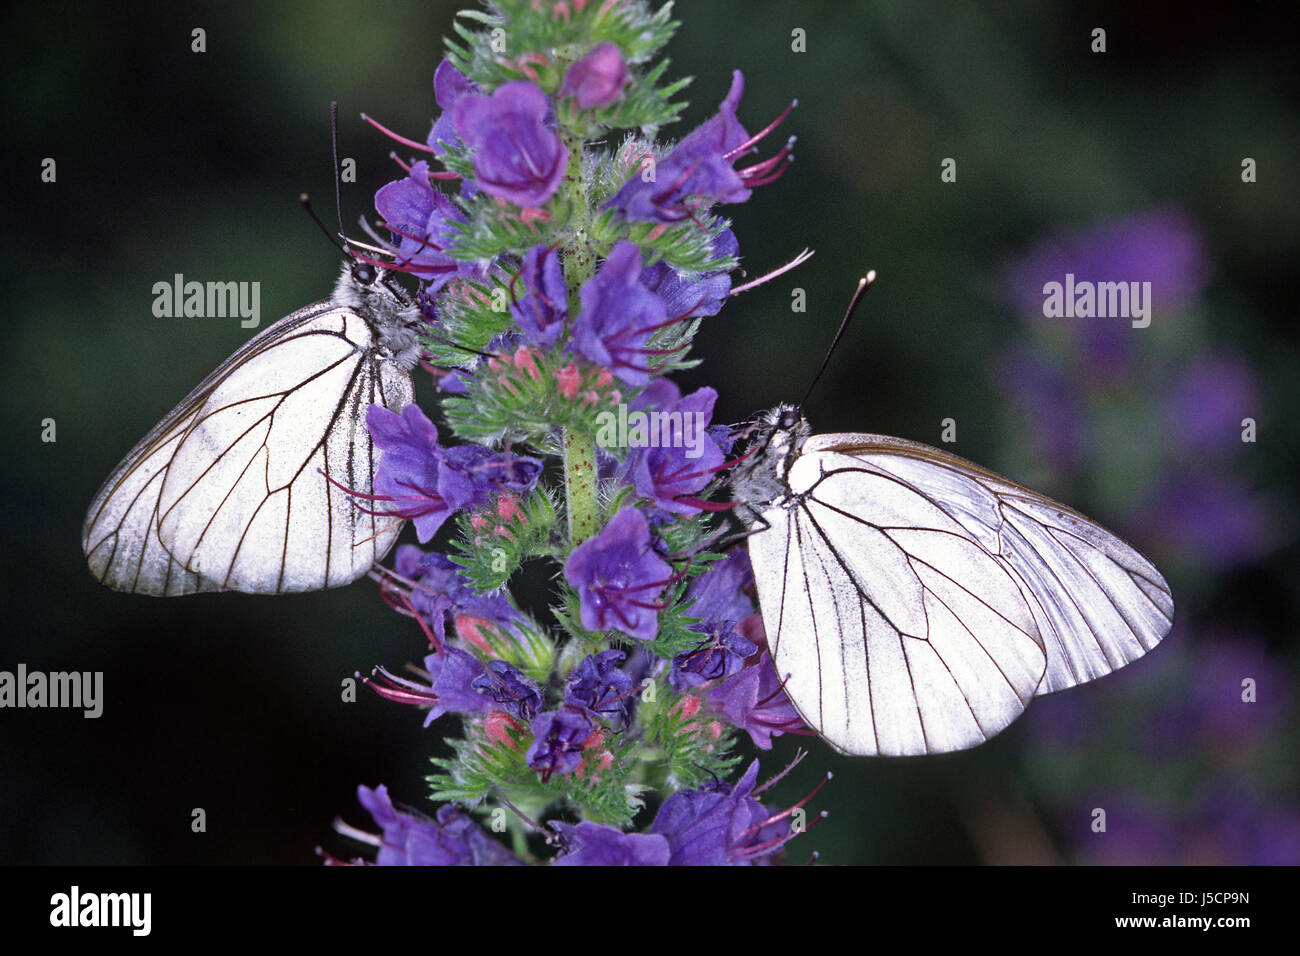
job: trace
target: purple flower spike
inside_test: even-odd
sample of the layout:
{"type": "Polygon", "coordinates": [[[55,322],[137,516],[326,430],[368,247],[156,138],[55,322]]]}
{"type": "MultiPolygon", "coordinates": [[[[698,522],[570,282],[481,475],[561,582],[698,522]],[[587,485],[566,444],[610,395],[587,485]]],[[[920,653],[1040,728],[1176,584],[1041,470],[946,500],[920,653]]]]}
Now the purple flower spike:
{"type": "Polygon", "coordinates": [[[393,514],[413,521],[419,540],[427,543],[453,513],[468,506],[487,502],[492,493],[522,494],[530,490],[543,468],[540,460],[500,453],[470,445],[439,448],[437,429],[415,403],[405,406],[400,415],[380,405],[372,405],[367,412],[367,424],[376,447],[383,453],[375,476],[373,500],[391,505],[378,513],[393,514]]]}
{"type": "Polygon", "coordinates": [[[619,378],[634,385],[643,385],[650,379],[648,340],[653,333],[668,324],[664,302],[640,282],[641,256],[639,248],[631,241],[620,241],[612,250],[597,274],[583,285],[580,291],[582,310],[572,329],[573,342],[577,352],[593,362],[606,366],[619,378]]]}
{"type": "Polygon", "coordinates": [[[788,819],[771,813],[752,795],[757,784],[758,762],[753,761],[735,787],[719,782],[698,790],[683,790],[671,796],[664,802],[650,828],[650,832],[665,835],[670,847],[670,865],[751,865],[775,854],[793,835],[788,819]]]}
{"type": "Polygon", "coordinates": [[[655,168],[655,174],[648,183],[639,170],[606,204],[606,208],[616,208],[627,220],[672,223],[692,217],[700,209],[716,203],[734,203],[748,200],[753,187],[765,184],[779,177],[789,163],[790,142],[770,159],[738,171],[733,168],[734,162],[781,121],[785,114],[752,139],[735,116],[744,88],[743,74],[733,71],[733,83],[717,114],[684,138],[655,168]]]}
{"type": "Polygon", "coordinates": [[[481,829],[467,814],[454,804],[442,805],[433,821],[418,814],[396,810],[384,785],[374,789],[358,786],[358,799],[382,830],[376,864],[383,866],[522,865],[521,861],[481,829]]]}
{"type": "Polygon", "coordinates": [[[669,864],[670,850],[667,838],[659,834],[624,833],[614,827],[583,821],[575,826],[554,821],[550,824],[560,837],[566,848],[565,853],[554,861],[555,866],[665,866],[669,864]]]}
{"type": "Polygon", "coordinates": [[[478,185],[484,192],[524,208],[540,207],[550,199],[560,185],[568,160],[568,152],[547,122],[551,103],[536,85],[527,81],[512,81],[499,86],[490,96],[465,95],[456,100],[452,113],[455,129],[465,143],[475,150],[473,161],[478,185]]]}
{"type": "Polygon", "coordinates": [[[583,110],[608,106],[622,98],[624,86],[631,80],[618,45],[606,42],[596,46],[586,56],[572,64],[567,71],[559,93],[560,97],[572,96],[578,108],[583,110]]]}
{"type": "Polygon", "coordinates": [[[640,496],[652,501],[662,510],[678,514],[696,514],[702,509],[688,501],[681,500],[704,490],[726,459],[707,431],[717,396],[716,390],[706,386],[683,398],[677,386],[665,377],[651,382],[632,403],[631,411],[644,411],[661,423],[655,430],[659,438],[643,447],[633,447],[629,452],[624,468],[624,476],[631,481],[640,496]]]}
{"type": "Polygon", "coordinates": [[[535,718],[531,724],[534,740],[526,755],[526,761],[529,767],[540,772],[544,783],[553,773],[569,774],[581,765],[583,744],[597,728],[591,719],[582,711],[566,708],[561,710],[544,713],[535,718]]]}
{"type": "Polygon", "coordinates": [[[527,293],[511,306],[511,312],[529,344],[540,347],[552,346],[561,333],[568,316],[568,293],[557,254],[553,248],[539,244],[525,254],[518,277],[527,293]]]}
{"type": "Polygon", "coordinates": [[[581,544],[572,552],[564,568],[565,579],[578,590],[581,602],[580,616],[583,627],[595,632],[616,629],[638,640],[653,640],[658,634],[658,607],[654,600],[673,576],[671,567],[653,551],[649,529],[643,514],[633,506],[621,510],[598,535],[581,544]]]}

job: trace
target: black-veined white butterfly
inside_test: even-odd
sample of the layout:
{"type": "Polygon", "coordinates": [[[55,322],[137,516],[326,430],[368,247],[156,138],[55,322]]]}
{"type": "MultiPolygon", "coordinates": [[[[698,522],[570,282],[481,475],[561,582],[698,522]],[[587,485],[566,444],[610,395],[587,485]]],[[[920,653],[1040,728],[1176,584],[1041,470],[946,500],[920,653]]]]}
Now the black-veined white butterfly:
{"type": "Polygon", "coordinates": [[[1170,631],[1173,612],[1172,592],[1157,569],[1132,547],[1075,510],[946,451],[896,437],[853,433],[813,435],[798,406],[782,405],[768,412],[754,428],[750,451],[732,474],[732,495],[749,527],[748,546],[771,656],[788,696],[808,725],[841,752],[857,755],[909,755],[960,750],[981,744],[1014,721],[1033,698],[1101,677],[1145,654],[1170,631]]]}
{"type": "Polygon", "coordinates": [[[364,416],[371,403],[399,410],[414,399],[410,370],[419,358],[417,306],[386,270],[357,259],[347,263],[331,297],[283,318],[247,342],[214,371],[129,452],[96,494],[83,524],[83,548],[94,576],[109,588],[159,597],[228,590],[260,594],[305,591],[346,585],[365,573],[391,549],[404,521],[361,511],[343,488],[370,494],[377,464],[364,416]]]}

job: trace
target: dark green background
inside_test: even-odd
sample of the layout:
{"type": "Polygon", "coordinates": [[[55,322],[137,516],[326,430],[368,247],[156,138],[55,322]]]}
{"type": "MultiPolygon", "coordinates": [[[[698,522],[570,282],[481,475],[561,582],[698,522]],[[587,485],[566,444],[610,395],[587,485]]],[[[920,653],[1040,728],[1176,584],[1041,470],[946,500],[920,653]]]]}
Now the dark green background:
{"type": "MultiPolygon", "coordinates": [[[[295,202],[305,188],[332,210],[327,104],[341,101],[343,154],[357,159],[360,182],[344,188],[344,219],[373,213],[369,197],[394,174],[387,142],[357,120],[362,110],[421,140],[434,112],[430,80],[458,2],[187,4],[29,4],[3,14],[7,188],[4,217],[3,480],[3,668],[105,670],[107,703],[97,722],[66,712],[0,711],[0,863],[313,862],[318,843],[346,856],[356,849],[329,832],[334,815],[368,824],[354,799],[355,784],[386,782],[401,801],[420,803],[427,756],[447,722],[422,731],[419,715],[364,693],[356,705],[339,704],[339,680],[379,662],[396,668],[423,652],[420,632],[384,608],[369,581],[335,592],[270,599],[228,594],[156,601],[101,590],[87,574],[78,541],[83,512],[97,486],[136,439],[249,334],[234,320],[154,319],[151,285],[172,277],[261,282],[263,324],[329,293],[338,261],[295,202]],[[58,159],[57,184],[38,181],[44,156],[58,159]],[[191,808],[207,810],[208,833],[190,833],[191,808]],[[190,53],[192,27],[207,29],[207,53],[190,53]],[[57,444],[39,441],[43,418],[57,419],[57,444]]],[[[958,453],[999,468],[1008,438],[993,369],[1023,328],[997,294],[996,276],[1007,258],[1056,225],[1082,226],[1172,200],[1202,226],[1215,271],[1206,299],[1212,333],[1249,355],[1264,383],[1270,414],[1255,476],[1283,502],[1293,500],[1296,436],[1297,138],[1293,27],[1242,4],[1217,13],[1180,3],[732,3],[681,3],[671,71],[696,77],[678,137],[717,108],[734,66],[747,74],[741,120],[756,131],[796,96],[800,105],[782,129],[799,134],[794,168],[730,213],[751,275],[778,265],[808,245],[818,254],[795,274],[737,300],[705,324],[696,352],[706,363],[683,383],[718,387],[720,422],[802,395],[861,270],[875,267],[881,278],[807,411],[818,431],[873,430],[937,443],[940,419],[958,417],[958,453]],[[1259,160],[1259,183],[1240,184],[1241,156],[1259,160]],[[1089,53],[1091,27],[1107,28],[1109,52],[1089,53]],[[958,158],[958,184],[940,183],[939,161],[958,158]],[[790,314],[793,286],[807,289],[808,313],[790,314]],[[793,28],[807,30],[807,53],[790,52],[793,28]]],[[[836,779],[812,804],[832,817],[796,844],[791,859],[846,863],[976,862],[990,857],[978,834],[992,807],[1014,820],[1038,818],[1019,784],[1022,725],[975,751],[933,759],[849,761],[810,738],[805,763],[773,792],[783,806],[801,798],[828,767],[836,779]]],[[[1219,616],[1249,608],[1281,654],[1294,647],[1297,554],[1292,544],[1232,578],[1201,583],[1219,616]]],[[[775,772],[795,751],[787,737],[763,768],[775,772]]],[[[1105,519],[1104,502],[1071,502],[1105,519]]]]}

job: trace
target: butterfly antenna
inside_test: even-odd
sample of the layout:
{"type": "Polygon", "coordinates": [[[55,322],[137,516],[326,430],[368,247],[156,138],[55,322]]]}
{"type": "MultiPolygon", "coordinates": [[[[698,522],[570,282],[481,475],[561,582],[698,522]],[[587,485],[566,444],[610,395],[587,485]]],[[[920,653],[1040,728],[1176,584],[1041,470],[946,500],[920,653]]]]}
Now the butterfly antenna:
{"type": "Polygon", "coordinates": [[[857,308],[865,292],[874,282],[876,278],[876,270],[870,270],[859,280],[857,288],[847,308],[838,330],[819,369],[802,400],[798,403],[798,407],[802,409],[815,387],[826,370],[833,354],[844,335],[857,308]]]}
{"type": "MultiPolygon", "coordinates": [[[[338,222],[338,235],[346,240],[346,235],[343,227],[341,211],[341,183],[338,142],[338,106],[337,101],[332,101],[330,109],[331,125],[331,139],[333,162],[333,171],[336,199],[336,214],[338,222]]],[[[344,248],[345,255],[352,257],[351,250],[344,248]]]]}
{"type": "Polygon", "coordinates": [[[304,192],[300,194],[299,201],[307,213],[320,229],[330,243],[346,257],[350,257],[350,253],[345,249],[334,234],[332,234],[315,212],[308,194],[304,192]]]}

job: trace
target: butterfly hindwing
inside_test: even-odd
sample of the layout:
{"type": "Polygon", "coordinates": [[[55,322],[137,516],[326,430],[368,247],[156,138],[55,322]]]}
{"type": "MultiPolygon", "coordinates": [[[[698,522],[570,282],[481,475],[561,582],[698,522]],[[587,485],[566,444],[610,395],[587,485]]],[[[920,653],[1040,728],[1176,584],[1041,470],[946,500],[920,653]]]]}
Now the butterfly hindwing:
{"type": "Polygon", "coordinates": [[[1143,655],[1169,633],[1174,606],[1170,589],[1156,568],[1132,547],[1090,519],[1068,507],[975,464],[930,446],[887,436],[863,434],[816,435],[804,445],[803,454],[833,453],[850,457],[865,467],[885,473],[935,504],[1017,579],[1043,640],[1048,664],[1038,694],[1049,693],[1106,675],[1143,655]]]}

